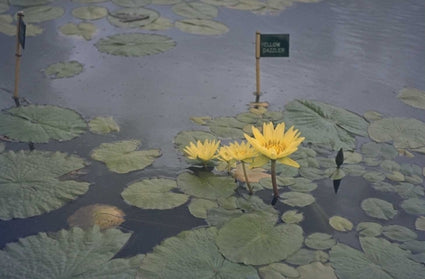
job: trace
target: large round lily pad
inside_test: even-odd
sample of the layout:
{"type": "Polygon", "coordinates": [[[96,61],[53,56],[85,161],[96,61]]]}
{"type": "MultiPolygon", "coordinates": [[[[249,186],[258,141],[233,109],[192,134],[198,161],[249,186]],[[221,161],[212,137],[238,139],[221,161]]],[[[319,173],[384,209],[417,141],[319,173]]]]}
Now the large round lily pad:
{"type": "Polygon", "coordinates": [[[60,7],[54,6],[33,6],[35,7],[31,7],[23,9],[24,14],[25,16],[24,18],[25,22],[30,23],[38,23],[42,22],[56,19],[60,17],[64,14],[64,9],[60,7]]]}
{"type": "Polygon", "coordinates": [[[211,19],[217,17],[218,13],[218,9],[215,7],[204,3],[198,2],[184,2],[176,4],[172,8],[173,12],[177,14],[178,15],[188,18],[207,19],[211,19]]]}
{"type": "Polygon", "coordinates": [[[121,195],[126,202],[137,207],[145,209],[170,209],[182,205],[188,200],[189,196],[181,193],[171,192],[178,186],[174,180],[161,178],[154,178],[152,179],[145,179],[129,185],[121,194],[121,195]]]}
{"type": "Polygon", "coordinates": [[[220,35],[229,31],[228,27],[223,24],[219,22],[207,19],[186,19],[180,20],[175,22],[175,27],[184,32],[201,35],[220,35]]]}
{"type": "Polygon", "coordinates": [[[416,119],[410,118],[406,118],[394,117],[392,118],[386,118],[372,122],[368,130],[370,138],[378,142],[388,142],[392,141],[396,148],[420,148],[425,146],[425,123],[416,119]]]}
{"type": "Polygon", "coordinates": [[[216,242],[222,254],[227,258],[234,262],[238,262],[246,264],[259,265],[268,264],[283,260],[301,248],[303,240],[303,231],[300,226],[293,224],[285,224],[275,225],[277,220],[274,215],[256,214],[246,214],[231,220],[220,229],[216,242]]]}
{"type": "Polygon", "coordinates": [[[111,171],[118,173],[128,173],[137,170],[141,170],[152,164],[156,158],[160,157],[161,153],[159,149],[142,150],[140,151],[137,150],[141,142],[137,140],[126,140],[110,143],[103,143],[92,151],[91,156],[93,159],[104,162],[111,171]]]}
{"type": "Polygon", "coordinates": [[[153,252],[146,255],[143,260],[136,278],[145,279],[169,279],[182,278],[189,279],[212,278],[218,278],[235,279],[246,278],[259,279],[256,269],[252,267],[233,263],[225,259],[219,252],[215,242],[217,235],[217,229],[213,227],[211,228],[203,228],[191,231],[185,231],[174,237],[169,238],[165,240],[159,245],[154,248],[153,252]]]}
{"type": "Polygon", "coordinates": [[[19,241],[14,243],[8,243],[4,249],[0,251],[0,278],[21,278],[30,279],[43,278],[47,279],[68,278],[100,278],[109,279],[118,278],[127,279],[134,278],[141,259],[141,256],[126,259],[113,257],[124,245],[130,237],[131,233],[124,233],[115,229],[111,229],[100,232],[98,226],[85,231],[77,227],[70,230],[62,230],[56,233],[43,233],[19,239],[19,241]]]}
{"type": "Polygon", "coordinates": [[[287,125],[290,126],[294,125],[300,132],[307,142],[329,145],[335,150],[342,148],[350,150],[355,147],[355,135],[367,136],[367,129],[368,125],[367,121],[360,116],[344,109],[327,104],[315,101],[299,100],[295,100],[285,105],[284,118],[287,125]]]}
{"type": "Polygon", "coordinates": [[[72,110],[48,105],[44,106],[38,105],[29,105],[3,111],[0,115],[0,133],[12,139],[25,142],[44,143],[48,142],[50,139],[62,141],[69,140],[78,136],[85,132],[87,128],[87,124],[79,114],[72,110]]]}
{"type": "Polygon", "coordinates": [[[125,34],[119,34],[107,37],[99,40],[95,45],[100,52],[102,52],[114,55],[127,56],[131,56],[135,57],[155,54],[167,51],[168,49],[172,48],[177,44],[170,38],[165,36],[153,34],[127,33],[125,34]]]}
{"type": "Polygon", "coordinates": [[[14,218],[25,218],[42,214],[61,207],[66,203],[85,193],[88,189],[90,183],[64,179],[62,176],[76,170],[83,168],[86,164],[84,160],[76,156],[70,156],[65,153],[41,151],[23,152],[16,152],[11,151],[0,154],[0,219],[7,220],[14,218]]]}

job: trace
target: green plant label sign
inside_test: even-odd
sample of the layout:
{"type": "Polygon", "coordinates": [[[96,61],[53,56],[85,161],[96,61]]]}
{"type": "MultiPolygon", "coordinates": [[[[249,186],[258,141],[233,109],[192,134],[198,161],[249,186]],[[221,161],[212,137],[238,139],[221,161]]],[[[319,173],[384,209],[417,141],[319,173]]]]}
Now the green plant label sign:
{"type": "Polygon", "coordinates": [[[289,57],[289,34],[261,34],[260,37],[260,57],[289,57]]]}

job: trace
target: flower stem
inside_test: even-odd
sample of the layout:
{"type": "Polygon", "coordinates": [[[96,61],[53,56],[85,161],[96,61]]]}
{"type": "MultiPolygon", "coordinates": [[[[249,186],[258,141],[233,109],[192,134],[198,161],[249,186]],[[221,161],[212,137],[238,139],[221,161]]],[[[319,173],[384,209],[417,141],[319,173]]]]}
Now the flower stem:
{"type": "Polygon", "coordinates": [[[276,172],[276,160],[271,160],[271,176],[273,188],[273,193],[275,198],[279,197],[278,188],[277,189],[276,172]]]}
{"type": "Polygon", "coordinates": [[[246,184],[248,188],[250,196],[251,194],[252,196],[253,192],[252,187],[249,182],[246,170],[245,163],[242,161],[241,161],[244,174],[246,184]]]}

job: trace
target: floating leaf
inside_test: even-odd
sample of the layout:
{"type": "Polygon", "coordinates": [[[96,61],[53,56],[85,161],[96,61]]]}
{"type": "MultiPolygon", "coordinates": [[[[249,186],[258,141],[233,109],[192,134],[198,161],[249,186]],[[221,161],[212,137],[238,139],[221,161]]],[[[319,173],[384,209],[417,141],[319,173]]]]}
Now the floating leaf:
{"type": "Polygon", "coordinates": [[[104,17],[108,14],[108,10],[106,8],[98,6],[83,6],[72,10],[72,15],[77,18],[85,20],[95,20],[100,19],[104,17]]]}
{"type": "Polygon", "coordinates": [[[16,35],[16,26],[12,24],[13,20],[13,18],[9,15],[5,14],[7,15],[0,15],[0,32],[10,36],[16,35]]]}
{"type": "Polygon", "coordinates": [[[289,210],[287,211],[286,211],[282,214],[281,219],[284,222],[290,224],[299,223],[304,220],[304,216],[302,212],[298,213],[298,211],[296,210],[289,210]]]}
{"type": "Polygon", "coordinates": [[[356,230],[359,234],[361,236],[369,236],[371,237],[378,236],[382,233],[383,227],[382,225],[377,223],[371,222],[362,222],[357,225],[356,230]]]}
{"type": "Polygon", "coordinates": [[[167,51],[168,49],[172,48],[177,44],[170,38],[165,36],[153,34],[128,33],[124,34],[119,34],[110,36],[99,40],[95,45],[100,52],[102,52],[114,55],[127,56],[143,56],[155,54],[167,51]]]}
{"type": "Polygon", "coordinates": [[[70,0],[74,2],[85,3],[97,3],[109,1],[110,0],[70,0]]]}
{"type": "Polygon", "coordinates": [[[281,198],[282,202],[288,205],[295,207],[304,207],[309,205],[315,202],[315,198],[311,195],[306,193],[294,192],[286,192],[282,194],[281,198]]]}
{"type": "Polygon", "coordinates": [[[144,258],[140,267],[137,278],[150,279],[157,279],[159,274],[164,279],[168,279],[183,278],[188,279],[211,278],[218,278],[235,279],[246,278],[259,279],[256,269],[252,267],[233,263],[225,259],[219,252],[215,242],[217,235],[217,229],[213,227],[183,232],[174,237],[170,237],[154,248],[152,253],[147,254],[144,258]]]}
{"type": "Polygon", "coordinates": [[[159,17],[154,21],[153,22],[143,26],[140,28],[147,30],[154,30],[152,31],[161,30],[166,30],[171,28],[174,26],[173,22],[169,19],[163,17],[159,17]]]}
{"type": "Polygon", "coordinates": [[[50,3],[54,0],[9,0],[10,5],[22,7],[32,6],[45,5],[50,3]]]}
{"type": "Polygon", "coordinates": [[[150,0],[112,0],[113,3],[119,6],[131,8],[134,8],[141,7],[146,5],[151,4],[152,1],[150,0]]]}
{"type": "Polygon", "coordinates": [[[196,217],[199,218],[207,218],[207,211],[213,208],[215,208],[219,206],[216,202],[204,199],[192,199],[188,207],[191,214],[196,217]]]}
{"type": "Polygon", "coordinates": [[[9,10],[8,0],[0,0],[0,13],[7,12],[5,11],[9,10]]]}
{"type": "Polygon", "coordinates": [[[156,178],[152,179],[145,179],[132,184],[125,188],[121,195],[127,203],[144,209],[169,209],[177,207],[185,203],[189,197],[184,194],[173,192],[171,190],[176,188],[177,184],[174,180],[161,178],[156,178]]]}
{"type": "Polygon", "coordinates": [[[108,17],[108,21],[113,25],[117,27],[126,28],[136,28],[144,26],[151,23],[159,18],[159,13],[153,10],[148,9],[144,8],[126,8],[120,10],[109,13],[108,17]]]}
{"type": "Polygon", "coordinates": [[[383,227],[383,235],[392,240],[398,241],[402,242],[416,239],[417,238],[417,234],[411,230],[405,227],[398,225],[389,225],[383,227]]]}
{"type": "Polygon", "coordinates": [[[425,273],[425,267],[409,259],[410,252],[402,249],[384,239],[369,237],[363,237],[359,239],[364,252],[359,251],[343,244],[338,244],[331,249],[330,256],[331,265],[335,268],[336,273],[339,278],[350,279],[421,279],[425,273]]]}
{"type": "Polygon", "coordinates": [[[335,230],[344,232],[352,230],[353,226],[353,224],[347,219],[343,217],[339,216],[334,216],[329,219],[329,223],[335,230]]]}
{"type": "Polygon", "coordinates": [[[174,142],[179,150],[183,151],[184,148],[190,144],[190,142],[196,143],[198,140],[202,142],[203,142],[207,139],[212,141],[213,140],[217,140],[217,137],[213,135],[210,133],[202,131],[183,131],[178,133],[174,140],[174,142]]]}
{"type": "Polygon", "coordinates": [[[405,103],[416,108],[425,109],[425,91],[413,88],[403,88],[396,97],[400,99],[405,103]]]}
{"type": "Polygon", "coordinates": [[[216,21],[209,20],[205,19],[186,19],[180,20],[175,22],[175,27],[184,32],[201,35],[220,35],[226,33],[230,29],[223,24],[216,21]]]}
{"type": "Polygon", "coordinates": [[[318,186],[315,182],[314,184],[310,179],[307,179],[302,177],[298,177],[294,179],[295,183],[290,185],[289,184],[289,188],[293,191],[298,192],[310,192],[315,190],[318,186]]]}
{"type": "Polygon", "coordinates": [[[106,164],[109,170],[118,173],[127,173],[132,171],[144,169],[145,168],[153,163],[155,159],[161,156],[160,150],[156,149],[137,151],[141,141],[135,140],[126,140],[110,143],[103,143],[92,151],[91,156],[94,160],[102,161],[106,164]]]}
{"type": "Polygon", "coordinates": [[[417,254],[411,255],[408,257],[418,263],[422,263],[425,264],[425,253],[421,253],[417,254]]]}
{"type": "Polygon", "coordinates": [[[119,132],[120,130],[119,126],[118,125],[114,120],[112,117],[97,117],[89,121],[89,128],[91,132],[98,134],[107,134],[111,132],[119,132]]]}
{"type": "Polygon", "coordinates": [[[245,125],[245,124],[236,119],[232,117],[219,117],[208,121],[207,125],[208,125],[211,131],[211,132],[220,137],[226,138],[239,139],[244,138],[243,134],[244,134],[242,130],[245,125]]]}
{"type": "Polygon", "coordinates": [[[184,2],[174,5],[172,8],[173,12],[180,16],[188,18],[205,19],[211,19],[217,17],[218,13],[218,9],[215,7],[204,3],[198,2],[184,2]]]}
{"type": "Polygon", "coordinates": [[[297,269],[300,275],[297,279],[337,279],[337,278],[332,267],[327,264],[325,265],[320,262],[314,262],[309,264],[300,266],[297,269]]]}
{"type": "Polygon", "coordinates": [[[298,278],[300,274],[299,273],[296,269],[286,264],[282,263],[272,263],[272,264],[259,268],[259,273],[262,279],[286,279],[286,276],[291,277],[298,278]]]}
{"type": "Polygon", "coordinates": [[[407,213],[415,215],[425,215],[425,201],[424,199],[416,198],[409,198],[411,199],[404,200],[401,204],[401,206],[407,213]]]}
{"type": "Polygon", "coordinates": [[[182,0],[152,0],[152,4],[157,5],[172,5],[182,2],[182,0]]]}
{"type": "Polygon", "coordinates": [[[400,246],[402,249],[406,249],[410,251],[415,254],[416,253],[421,253],[425,252],[425,241],[411,240],[409,241],[407,241],[400,244],[400,246]]]}
{"type": "Polygon", "coordinates": [[[365,157],[375,157],[387,159],[393,159],[398,156],[398,152],[393,146],[389,144],[383,143],[367,142],[369,143],[366,143],[361,146],[361,150],[365,157]]]}
{"type": "Polygon", "coordinates": [[[52,139],[61,141],[65,140],[69,140],[78,136],[85,132],[87,128],[87,125],[80,115],[74,111],[69,109],[46,105],[47,106],[30,105],[11,109],[4,111],[0,114],[0,130],[2,134],[12,139],[26,142],[41,143],[45,143],[52,139]]]}
{"type": "Polygon", "coordinates": [[[101,204],[96,204],[92,205],[86,206],[80,208],[76,211],[69,217],[67,221],[70,226],[74,227],[76,226],[86,230],[96,225],[102,230],[112,228],[118,226],[125,221],[124,217],[125,215],[123,211],[118,208],[114,206],[107,205],[101,204]]]}
{"type": "Polygon", "coordinates": [[[385,180],[385,174],[384,174],[380,172],[374,171],[370,171],[363,174],[363,176],[367,181],[372,182],[379,182],[385,180]]]}
{"type": "Polygon", "coordinates": [[[245,214],[240,217],[234,218],[223,226],[219,231],[216,242],[222,254],[231,261],[247,264],[260,265],[267,264],[283,260],[301,248],[303,240],[303,231],[298,225],[292,224],[281,224],[275,226],[276,218],[271,215],[259,214],[245,214]]]}
{"type": "Polygon", "coordinates": [[[237,187],[237,185],[231,177],[225,176],[218,176],[206,171],[204,172],[200,172],[196,174],[182,173],[177,178],[177,184],[180,189],[187,194],[197,197],[202,198],[210,199],[225,198],[231,196],[234,192],[237,187]]]}
{"type": "Polygon", "coordinates": [[[393,141],[395,148],[419,148],[425,146],[425,123],[416,119],[410,118],[404,118],[394,117],[392,118],[387,118],[380,120],[374,122],[370,125],[368,130],[370,138],[378,142],[386,142],[393,141]]]}
{"type": "Polygon", "coordinates": [[[64,9],[60,7],[54,6],[33,6],[35,7],[31,7],[23,9],[23,10],[25,17],[25,22],[30,23],[38,23],[42,22],[56,19],[60,17],[64,14],[64,9]]]}
{"type": "Polygon", "coordinates": [[[314,233],[310,235],[305,239],[305,245],[310,248],[312,249],[321,250],[326,250],[331,248],[336,244],[336,240],[332,238],[332,236],[328,234],[324,233],[314,233]]]}
{"type": "Polygon", "coordinates": [[[302,248],[288,258],[286,261],[287,262],[294,265],[305,265],[314,262],[327,262],[329,259],[329,255],[323,251],[319,251],[307,249],[302,248]]]}
{"type": "Polygon", "coordinates": [[[235,5],[240,1],[238,0],[202,0],[200,1],[211,5],[220,6],[228,6],[235,5]]]}
{"type": "Polygon", "coordinates": [[[7,220],[14,218],[25,218],[42,214],[61,207],[66,203],[85,193],[88,189],[89,183],[63,179],[62,176],[76,170],[83,168],[85,164],[84,160],[76,156],[70,156],[64,153],[42,151],[22,152],[16,152],[11,151],[0,154],[0,219],[7,220]]]}
{"type": "Polygon", "coordinates": [[[138,267],[140,263],[141,256],[126,259],[113,257],[120,250],[130,237],[130,233],[124,233],[115,229],[111,229],[100,232],[98,227],[85,231],[76,227],[68,231],[63,229],[57,233],[40,233],[36,235],[19,239],[17,243],[8,243],[4,249],[0,251],[0,278],[20,278],[33,279],[42,277],[47,279],[62,278],[102,278],[109,279],[118,278],[127,279],[134,278],[138,267]]]}
{"type": "Polygon", "coordinates": [[[389,220],[393,218],[397,213],[398,211],[394,208],[392,204],[388,202],[381,199],[373,198],[368,198],[364,200],[363,200],[361,204],[361,207],[367,215],[373,217],[385,220],[389,220]]]}
{"type": "Polygon", "coordinates": [[[4,152],[5,148],[5,144],[0,142],[0,153],[4,152]]]}
{"type": "Polygon", "coordinates": [[[245,10],[252,11],[259,10],[265,7],[265,5],[264,3],[257,0],[239,0],[237,4],[225,6],[228,8],[240,10],[245,10]]]}
{"type": "Polygon", "coordinates": [[[383,117],[381,113],[374,111],[368,111],[363,114],[363,117],[370,122],[382,119],[383,117]]]}
{"type": "Polygon", "coordinates": [[[425,231],[425,218],[424,216],[420,216],[416,219],[415,224],[415,228],[418,230],[425,231]]]}
{"type": "MultiPolygon", "coordinates": [[[[96,26],[91,23],[82,22],[78,24],[70,23],[64,25],[59,28],[60,32],[65,35],[73,35],[82,37],[87,40],[91,40],[92,36],[96,31],[96,26]]],[[[50,71],[49,75],[53,78],[57,78],[68,77],[73,76],[81,72],[83,68],[82,64],[81,64],[76,61],[69,62],[61,63],[51,65],[52,69],[45,69],[50,71]]]]}
{"type": "MultiPolygon", "coordinates": [[[[64,78],[72,77],[82,72],[83,70],[83,65],[77,61],[70,61],[68,62],[61,62],[53,64],[46,68],[44,71],[47,76],[53,79],[64,78]]],[[[91,39],[91,35],[86,34],[80,27],[76,26],[70,27],[69,25],[65,25],[63,31],[61,27],[61,32],[68,35],[74,35],[89,36],[91,39]],[[71,32],[73,29],[76,33],[71,32]]]]}

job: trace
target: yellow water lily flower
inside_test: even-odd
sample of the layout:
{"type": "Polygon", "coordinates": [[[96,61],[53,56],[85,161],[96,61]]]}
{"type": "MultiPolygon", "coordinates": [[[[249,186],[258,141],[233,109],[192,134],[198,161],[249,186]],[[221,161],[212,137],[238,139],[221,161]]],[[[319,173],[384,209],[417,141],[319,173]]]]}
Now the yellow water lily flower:
{"type": "Polygon", "coordinates": [[[225,162],[229,162],[234,159],[233,158],[229,151],[229,146],[223,146],[219,149],[218,156],[219,154],[218,159],[225,162]]]}
{"type": "Polygon", "coordinates": [[[190,142],[189,146],[185,146],[184,151],[189,159],[196,160],[200,160],[204,162],[206,162],[216,158],[216,153],[220,143],[220,141],[214,140],[209,141],[211,140],[206,139],[203,144],[199,139],[196,144],[196,145],[192,142],[190,142]]]}
{"type": "Polygon", "coordinates": [[[254,165],[259,166],[266,164],[268,160],[277,161],[283,164],[299,168],[300,167],[298,163],[288,157],[298,149],[298,147],[305,138],[300,136],[299,130],[295,130],[293,126],[285,132],[285,122],[278,124],[275,129],[272,122],[263,124],[263,134],[256,128],[252,126],[252,130],[254,137],[244,134],[246,139],[262,156],[257,157],[254,165]]]}
{"type": "Polygon", "coordinates": [[[228,150],[230,154],[235,160],[242,161],[246,161],[255,157],[258,156],[258,152],[252,145],[245,141],[244,142],[238,143],[239,142],[230,143],[228,147],[228,150]]]}

